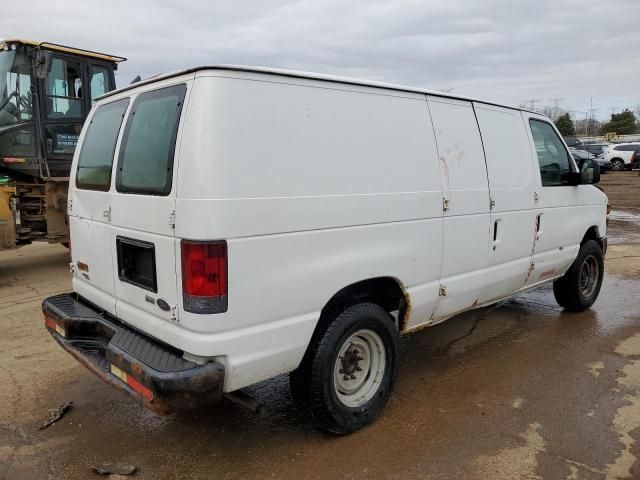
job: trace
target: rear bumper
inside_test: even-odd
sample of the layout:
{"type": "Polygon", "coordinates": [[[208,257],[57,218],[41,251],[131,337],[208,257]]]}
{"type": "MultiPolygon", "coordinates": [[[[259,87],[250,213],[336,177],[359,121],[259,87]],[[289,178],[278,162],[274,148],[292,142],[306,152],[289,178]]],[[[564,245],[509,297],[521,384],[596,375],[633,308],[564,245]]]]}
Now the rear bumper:
{"type": "Polygon", "coordinates": [[[181,410],[187,410],[222,399],[225,370],[222,364],[214,362],[200,365],[182,358],[181,352],[135,331],[109,315],[83,302],[75,294],[65,294],[47,298],[42,305],[46,328],[61,346],[101,379],[128,394],[147,407],[161,414],[166,414],[181,410]]]}

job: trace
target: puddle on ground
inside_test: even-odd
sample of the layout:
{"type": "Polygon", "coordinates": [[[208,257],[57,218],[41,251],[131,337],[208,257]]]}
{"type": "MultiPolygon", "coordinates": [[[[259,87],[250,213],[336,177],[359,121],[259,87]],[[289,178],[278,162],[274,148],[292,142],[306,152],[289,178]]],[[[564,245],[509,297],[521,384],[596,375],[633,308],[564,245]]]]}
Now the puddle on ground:
{"type": "Polygon", "coordinates": [[[615,244],[628,243],[636,243],[640,240],[640,236],[638,233],[638,228],[640,225],[640,212],[624,210],[612,210],[608,217],[609,222],[608,231],[609,243],[613,245],[615,244]]]}
{"type": "Polygon", "coordinates": [[[640,226],[640,213],[636,213],[627,211],[617,210],[612,210],[609,215],[609,219],[614,220],[628,222],[633,223],[640,226]]]}

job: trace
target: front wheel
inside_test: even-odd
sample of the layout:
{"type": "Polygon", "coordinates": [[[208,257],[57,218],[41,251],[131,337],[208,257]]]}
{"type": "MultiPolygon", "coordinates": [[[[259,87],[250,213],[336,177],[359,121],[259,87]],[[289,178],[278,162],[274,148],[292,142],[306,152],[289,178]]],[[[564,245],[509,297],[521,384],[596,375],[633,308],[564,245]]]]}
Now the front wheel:
{"type": "Polygon", "coordinates": [[[310,346],[301,366],[290,376],[294,399],[302,400],[303,406],[310,408],[313,415],[323,429],[333,433],[342,435],[350,433],[372,422],[383,410],[390,396],[395,378],[398,334],[392,316],[378,305],[371,303],[361,303],[349,307],[334,315],[325,329],[310,346]]]}
{"type": "Polygon", "coordinates": [[[600,244],[592,239],[582,245],[577,257],[573,264],[563,277],[555,281],[553,287],[555,297],[559,305],[570,311],[579,312],[586,310],[594,303],[600,292],[604,274],[604,262],[602,250],[600,244]]]}

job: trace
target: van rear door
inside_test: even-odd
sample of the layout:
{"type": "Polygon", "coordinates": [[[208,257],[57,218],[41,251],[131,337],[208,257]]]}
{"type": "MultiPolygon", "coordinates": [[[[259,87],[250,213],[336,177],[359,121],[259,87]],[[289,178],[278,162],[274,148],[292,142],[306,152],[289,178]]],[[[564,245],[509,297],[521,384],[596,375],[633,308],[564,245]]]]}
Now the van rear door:
{"type": "Polygon", "coordinates": [[[113,271],[112,244],[114,240],[111,224],[112,200],[112,165],[124,116],[129,104],[129,99],[125,98],[100,105],[94,110],[88,120],[80,141],[81,147],[77,150],[73,168],[75,181],[70,182],[68,211],[72,245],[73,287],[78,294],[110,313],[115,315],[115,287],[113,271]]]}
{"type": "Polygon", "coordinates": [[[182,109],[187,90],[185,82],[140,93],[132,99],[119,150],[115,177],[115,191],[112,198],[111,220],[113,231],[113,268],[116,302],[116,315],[125,322],[170,344],[179,345],[177,329],[170,327],[171,322],[177,321],[177,301],[176,246],[174,224],[175,201],[175,178],[174,159],[177,155],[178,132],[182,109]]]}

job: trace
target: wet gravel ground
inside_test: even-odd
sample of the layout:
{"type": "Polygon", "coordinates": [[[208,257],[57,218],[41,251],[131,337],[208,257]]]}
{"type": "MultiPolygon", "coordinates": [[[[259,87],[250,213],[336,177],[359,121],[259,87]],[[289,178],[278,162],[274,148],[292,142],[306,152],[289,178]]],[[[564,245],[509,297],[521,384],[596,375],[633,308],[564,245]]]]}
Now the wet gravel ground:
{"type": "MultiPolygon", "coordinates": [[[[97,477],[89,468],[100,462],[125,462],[138,466],[135,478],[225,479],[230,478],[386,478],[561,479],[639,478],[640,388],[640,224],[621,218],[611,222],[611,236],[617,238],[607,257],[607,275],[600,298],[592,309],[581,314],[564,313],[556,304],[550,288],[544,288],[487,308],[468,313],[403,339],[398,383],[387,410],[375,424],[350,436],[338,438],[316,431],[310,419],[293,406],[285,376],[254,386],[250,392],[267,405],[267,414],[259,417],[226,403],[180,416],[160,417],[142,408],[93,376],[61,349],[45,331],[39,307],[44,297],[70,289],[67,252],[62,246],[33,245],[0,256],[0,478],[15,479],[65,478],[78,479],[97,477]],[[44,431],[38,428],[50,409],[71,400],[75,403],[63,419],[44,431]]],[[[635,214],[639,203],[616,198],[640,198],[640,179],[629,172],[604,174],[602,183],[617,211],[635,214]]]]}

